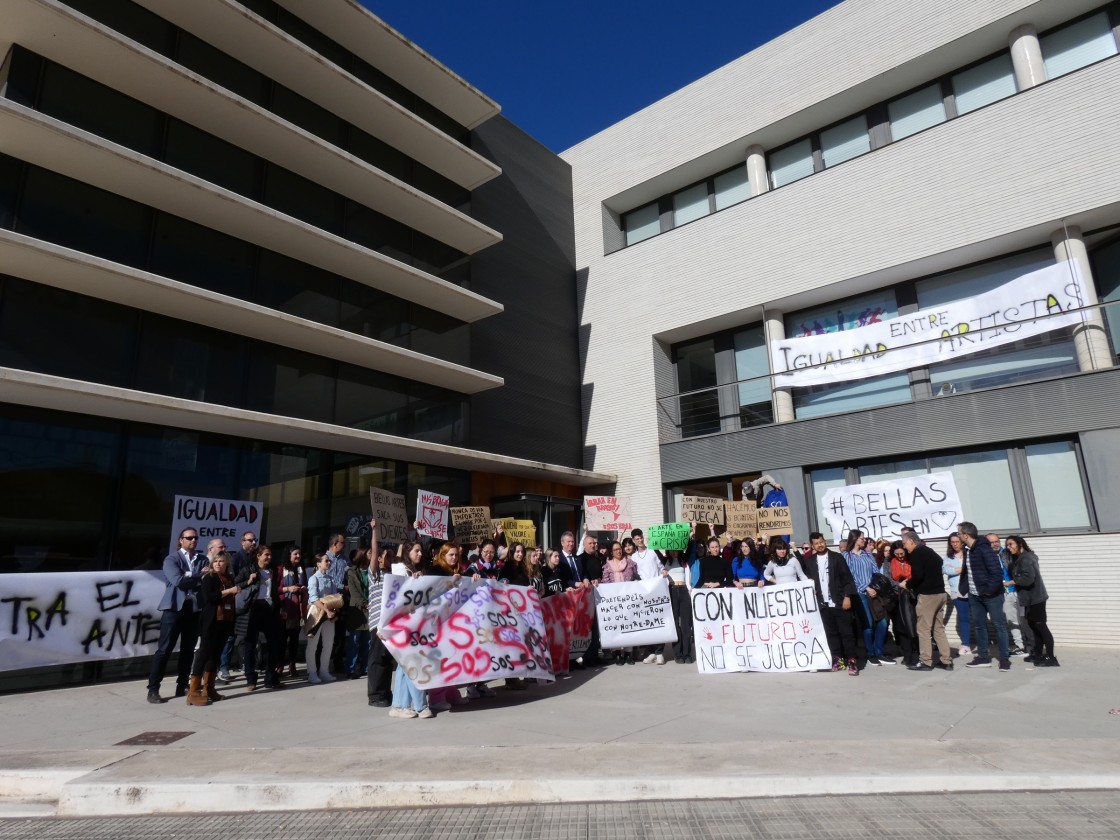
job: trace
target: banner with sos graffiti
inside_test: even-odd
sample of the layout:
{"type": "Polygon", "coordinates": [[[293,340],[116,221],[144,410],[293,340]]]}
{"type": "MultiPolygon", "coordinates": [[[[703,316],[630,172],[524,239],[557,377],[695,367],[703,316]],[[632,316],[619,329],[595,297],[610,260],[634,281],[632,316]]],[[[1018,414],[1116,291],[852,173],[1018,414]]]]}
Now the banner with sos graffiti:
{"type": "Polygon", "coordinates": [[[429,576],[413,578],[387,574],[384,584],[383,604],[378,633],[392,655],[419,688],[426,690],[513,677],[530,677],[552,681],[554,677],[540,597],[534,589],[486,580],[429,576]]]}

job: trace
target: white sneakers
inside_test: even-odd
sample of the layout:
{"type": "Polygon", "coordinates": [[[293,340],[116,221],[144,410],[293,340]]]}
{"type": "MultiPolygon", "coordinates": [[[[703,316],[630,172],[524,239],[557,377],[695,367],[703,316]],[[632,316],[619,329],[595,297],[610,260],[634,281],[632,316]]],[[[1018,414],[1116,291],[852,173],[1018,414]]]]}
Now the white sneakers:
{"type": "MultiPolygon", "coordinates": [[[[647,655],[643,661],[644,664],[655,664],[657,658],[656,654],[650,653],[652,654],[647,655]]],[[[663,657],[662,659],[662,665],[663,663],[663,657]]]]}
{"type": "Polygon", "coordinates": [[[308,671],[308,680],[309,684],[314,685],[321,684],[322,681],[318,675],[315,671],[308,671]]]}
{"type": "Polygon", "coordinates": [[[654,659],[653,664],[660,665],[665,665],[665,660],[663,654],[657,654],[654,659]]]}
{"type": "Polygon", "coordinates": [[[430,707],[426,706],[418,713],[416,713],[416,716],[421,719],[426,719],[433,718],[435,715],[430,707]]]}
{"type": "Polygon", "coordinates": [[[971,654],[971,648],[967,645],[961,645],[958,650],[959,655],[966,656],[971,654]]]}
{"type": "Polygon", "coordinates": [[[417,712],[409,708],[392,707],[389,713],[389,717],[403,719],[417,718],[419,716],[417,712]]]}

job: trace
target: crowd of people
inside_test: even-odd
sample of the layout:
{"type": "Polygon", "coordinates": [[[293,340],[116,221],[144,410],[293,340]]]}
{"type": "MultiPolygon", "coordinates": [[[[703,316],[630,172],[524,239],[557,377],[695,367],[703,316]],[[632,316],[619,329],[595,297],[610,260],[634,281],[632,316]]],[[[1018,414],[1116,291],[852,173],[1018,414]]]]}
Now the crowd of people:
{"type": "MultiPolygon", "coordinates": [[[[159,643],[148,678],[148,702],[163,703],[160,688],[170,654],[181,644],[175,696],[202,707],[222,699],[215,682],[231,683],[231,656],[238,651],[247,690],[276,689],[297,676],[299,644],[306,639],[303,659],[309,684],[366,678],[368,703],[400,718],[425,717],[494,693],[486,683],[424,692],[398,667],[377,633],[385,574],[498,580],[535,589],[544,597],[607,583],[666,578],[677,635],[676,643],[603,650],[594,621],[589,647],[573,668],[636,664],[694,663],[691,591],[698,588],[757,587],[812,580],[833,662],[830,670],[858,676],[865,667],[902,664],[914,671],[952,670],[954,656],[971,656],[967,668],[992,667],[990,623],[996,638],[996,668],[1007,672],[1015,655],[1039,667],[1058,667],[1046,614],[1047,594],[1036,557],[1023,536],[979,535],[975,524],[963,521],[940,553],[910,529],[898,541],[872,541],[855,529],[833,551],[817,531],[797,548],[781,537],[697,537],[695,525],[684,550],[661,552],[648,548],[642,530],[603,542],[585,532],[578,548],[574,532],[562,533],[559,549],[508,543],[500,528],[473,547],[433,540],[416,534],[395,548],[379,548],[373,519],[371,545],[345,553],[345,535],[333,534],[325,551],[314,556],[314,569],[304,567],[302,547],[287,545],[278,561],[253,533],[243,534],[241,548],[231,553],[221,538],[209,541],[205,554],[197,551],[198,531],[187,527],[179,536],[179,549],[163,562],[167,586],[163,599],[159,643]],[[944,629],[954,613],[960,643],[955,655],[944,629]]],[[[526,680],[508,680],[507,688],[523,691],[526,680]]]]}

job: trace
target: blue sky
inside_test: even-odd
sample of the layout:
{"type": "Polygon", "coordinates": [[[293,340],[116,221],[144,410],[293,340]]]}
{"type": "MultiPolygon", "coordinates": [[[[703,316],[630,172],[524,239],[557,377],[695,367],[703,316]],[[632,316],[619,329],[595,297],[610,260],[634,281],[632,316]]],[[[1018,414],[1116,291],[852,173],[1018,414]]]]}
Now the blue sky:
{"type": "Polygon", "coordinates": [[[837,0],[788,0],[769,4],[744,0],[650,0],[640,3],[633,0],[569,0],[359,0],[374,13],[502,105],[504,115],[554,151],[563,150],[835,5],[837,0]]]}

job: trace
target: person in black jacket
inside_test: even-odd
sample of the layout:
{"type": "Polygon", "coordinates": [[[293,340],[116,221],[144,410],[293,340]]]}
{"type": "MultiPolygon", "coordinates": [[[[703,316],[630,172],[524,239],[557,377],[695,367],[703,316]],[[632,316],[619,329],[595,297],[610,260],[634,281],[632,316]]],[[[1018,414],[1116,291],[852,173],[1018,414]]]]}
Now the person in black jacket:
{"type": "Polygon", "coordinates": [[[941,617],[946,604],[946,594],[942,571],[942,560],[935,551],[922,543],[916,532],[908,531],[901,537],[911,565],[911,578],[900,585],[917,595],[917,627],[920,662],[906,666],[912,671],[933,671],[932,642],[936,642],[940,658],[940,667],[949,670],[953,669],[950,649],[941,617]]]}
{"type": "Polygon", "coordinates": [[[961,522],[958,530],[967,545],[966,558],[960,582],[961,592],[967,591],[971,614],[971,622],[978,642],[975,658],[965,665],[970,668],[990,667],[991,663],[987,620],[989,616],[996,630],[999,654],[999,671],[1009,671],[1011,666],[1009,655],[1008,633],[1003,608],[1004,602],[1003,572],[998,556],[986,539],[979,539],[975,523],[961,522]]]}
{"type": "Polygon", "coordinates": [[[829,647],[833,655],[833,671],[843,670],[846,664],[849,675],[858,676],[860,671],[852,605],[858,595],[855,582],[847,563],[840,553],[828,550],[823,534],[814,531],[810,536],[811,554],[801,560],[803,571],[814,580],[822,621],[829,647]]]}

